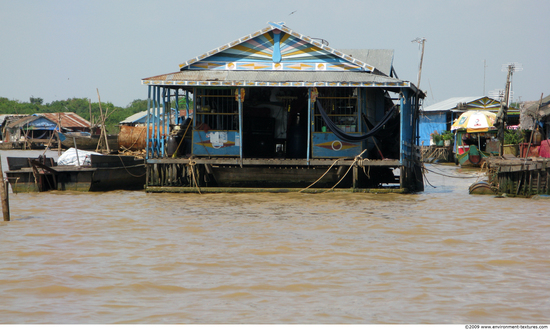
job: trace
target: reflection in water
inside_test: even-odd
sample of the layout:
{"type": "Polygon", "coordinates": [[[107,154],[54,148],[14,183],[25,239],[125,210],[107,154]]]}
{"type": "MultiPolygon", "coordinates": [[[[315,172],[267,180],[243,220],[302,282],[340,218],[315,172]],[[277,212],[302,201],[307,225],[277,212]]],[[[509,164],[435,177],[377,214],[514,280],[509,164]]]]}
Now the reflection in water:
{"type": "Polygon", "coordinates": [[[151,194],[121,191],[102,193],[52,192],[29,194],[10,194],[12,222],[0,224],[0,320],[4,323],[460,323],[549,323],[550,268],[548,243],[550,200],[518,199],[468,195],[468,186],[475,181],[475,171],[449,166],[427,165],[444,176],[430,172],[425,192],[411,195],[325,194],[151,194]]]}

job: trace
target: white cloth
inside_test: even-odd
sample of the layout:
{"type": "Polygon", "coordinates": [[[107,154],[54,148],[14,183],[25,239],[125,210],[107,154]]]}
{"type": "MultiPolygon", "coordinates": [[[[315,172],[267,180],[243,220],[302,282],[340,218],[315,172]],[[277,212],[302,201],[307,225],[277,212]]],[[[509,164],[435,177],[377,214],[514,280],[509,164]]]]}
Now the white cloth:
{"type": "Polygon", "coordinates": [[[77,150],[74,148],[70,148],[64,152],[61,156],[60,155],[57,161],[58,165],[75,165],[73,166],[91,165],[91,154],[98,155],[102,154],[90,151],[78,150],[78,159],[77,156],[77,150]]]}

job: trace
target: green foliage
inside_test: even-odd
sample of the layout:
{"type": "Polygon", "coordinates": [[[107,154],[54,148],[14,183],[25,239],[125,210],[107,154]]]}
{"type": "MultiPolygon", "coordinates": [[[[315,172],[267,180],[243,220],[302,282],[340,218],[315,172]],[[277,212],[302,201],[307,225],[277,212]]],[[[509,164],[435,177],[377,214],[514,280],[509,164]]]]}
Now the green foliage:
{"type": "Polygon", "coordinates": [[[109,102],[105,103],[101,102],[101,109],[98,102],[91,103],[87,98],[76,98],[54,101],[43,105],[43,99],[32,96],[27,103],[0,97],[0,114],[26,114],[31,115],[37,113],[73,112],[92,123],[93,125],[97,125],[101,123],[101,111],[103,112],[103,115],[107,114],[107,119],[105,122],[106,127],[109,134],[117,134],[119,129],[118,126],[120,121],[136,113],[147,109],[147,100],[134,100],[125,108],[118,107],[109,102]]]}
{"type": "Polygon", "coordinates": [[[441,132],[441,135],[443,140],[450,140],[450,141],[454,140],[454,135],[451,131],[445,130],[441,132]]]}
{"type": "Polygon", "coordinates": [[[434,132],[430,134],[431,138],[436,145],[439,141],[442,141],[442,136],[436,131],[434,131],[434,132]]]}
{"type": "Polygon", "coordinates": [[[523,142],[523,137],[524,135],[521,130],[514,130],[506,129],[504,133],[504,143],[505,145],[512,144],[518,144],[523,142]]]}

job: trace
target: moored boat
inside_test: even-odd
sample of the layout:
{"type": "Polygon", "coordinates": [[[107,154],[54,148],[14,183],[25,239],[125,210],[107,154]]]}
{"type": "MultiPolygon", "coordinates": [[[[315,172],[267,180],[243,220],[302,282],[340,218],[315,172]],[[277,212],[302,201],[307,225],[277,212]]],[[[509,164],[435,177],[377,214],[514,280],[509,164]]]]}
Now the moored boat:
{"type": "MultiPolygon", "coordinates": [[[[143,159],[137,159],[133,156],[105,155],[92,153],[87,155],[78,150],[78,163],[74,165],[60,165],[51,158],[39,157],[35,159],[24,157],[7,157],[9,170],[5,172],[14,193],[25,192],[40,192],[54,190],[85,191],[137,190],[144,189],[145,181],[145,163],[143,159]]],[[[69,149],[68,152],[75,149],[69,149]]]]}
{"type": "Polygon", "coordinates": [[[456,163],[462,166],[474,166],[478,167],[482,165],[488,157],[497,156],[499,152],[499,143],[497,139],[497,130],[494,125],[496,118],[496,114],[486,111],[467,111],[460,116],[451,127],[451,131],[455,131],[455,145],[454,150],[456,163]]]}

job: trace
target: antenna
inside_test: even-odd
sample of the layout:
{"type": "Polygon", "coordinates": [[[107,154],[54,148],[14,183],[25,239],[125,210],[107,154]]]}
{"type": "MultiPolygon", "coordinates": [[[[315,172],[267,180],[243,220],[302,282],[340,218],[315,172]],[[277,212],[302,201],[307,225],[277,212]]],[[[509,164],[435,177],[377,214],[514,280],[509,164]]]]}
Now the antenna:
{"type": "MultiPolygon", "coordinates": [[[[496,100],[502,101],[504,97],[505,93],[505,90],[503,89],[497,89],[488,92],[488,96],[496,100]]],[[[510,94],[511,96],[515,93],[512,91],[510,91],[510,94]]]]}
{"type": "Polygon", "coordinates": [[[484,60],[484,73],[483,88],[483,96],[486,96],[485,91],[486,74],[486,72],[487,65],[486,64],[486,60],[484,60]]]}
{"type": "Polygon", "coordinates": [[[422,48],[421,49],[421,56],[419,66],[418,79],[417,88],[420,89],[421,72],[422,68],[424,51],[424,47],[426,40],[426,38],[421,38],[417,37],[417,38],[411,41],[412,42],[416,42],[420,44],[422,48]]]}
{"type": "Polygon", "coordinates": [[[499,156],[503,156],[504,136],[504,130],[506,125],[507,119],[507,111],[509,107],[510,102],[512,79],[513,72],[522,71],[523,69],[520,63],[509,63],[502,66],[502,71],[508,71],[506,84],[504,92],[504,96],[501,101],[501,105],[499,110],[497,116],[495,124],[498,128],[497,136],[500,142],[499,156]]]}
{"type": "Polygon", "coordinates": [[[504,100],[506,107],[509,107],[510,103],[512,86],[512,80],[513,72],[523,71],[522,64],[520,63],[515,62],[513,63],[503,64],[502,69],[502,71],[506,72],[507,71],[508,72],[507,81],[505,89],[504,100]]]}

